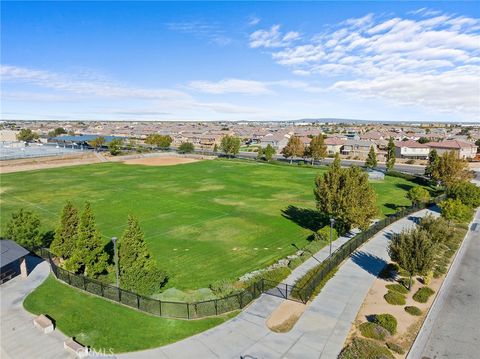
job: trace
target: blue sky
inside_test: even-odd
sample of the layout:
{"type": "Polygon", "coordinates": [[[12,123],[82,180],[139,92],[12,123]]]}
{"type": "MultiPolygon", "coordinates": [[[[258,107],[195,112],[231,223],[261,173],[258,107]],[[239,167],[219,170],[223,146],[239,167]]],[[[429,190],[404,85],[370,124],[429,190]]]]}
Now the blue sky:
{"type": "Polygon", "coordinates": [[[480,121],[480,6],[473,2],[117,2],[1,2],[1,41],[2,119],[75,120],[283,120],[330,117],[372,120],[453,121],[480,121]]]}

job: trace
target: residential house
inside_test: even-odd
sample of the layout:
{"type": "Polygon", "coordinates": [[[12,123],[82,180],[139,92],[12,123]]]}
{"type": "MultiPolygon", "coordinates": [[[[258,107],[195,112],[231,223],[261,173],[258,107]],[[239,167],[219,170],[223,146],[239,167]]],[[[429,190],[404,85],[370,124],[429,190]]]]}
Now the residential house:
{"type": "Polygon", "coordinates": [[[342,154],[348,156],[353,157],[366,158],[371,147],[373,146],[376,152],[377,151],[376,144],[370,141],[360,140],[355,140],[347,139],[342,149],[342,154]]]}
{"type": "Polygon", "coordinates": [[[399,141],[395,143],[395,152],[396,158],[419,159],[427,159],[431,148],[426,144],[421,144],[415,141],[407,140],[409,141],[399,141]]]}
{"type": "Polygon", "coordinates": [[[281,133],[269,133],[261,138],[260,141],[259,145],[263,148],[267,147],[267,145],[270,145],[276,149],[279,150],[283,149],[287,144],[290,137],[291,136],[281,133]]]}
{"type": "Polygon", "coordinates": [[[326,138],[324,142],[325,143],[328,155],[333,155],[337,153],[341,153],[343,147],[347,140],[334,137],[329,137],[331,138],[326,138]]]}
{"type": "Polygon", "coordinates": [[[436,149],[437,153],[441,155],[446,152],[454,151],[458,154],[459,158],[466,159],[471,159],[476,157],[477,151],[477,146],[473,142],[469,142],[457,140],[446,140],[439,142],[430,142],[426,144],[431,149],[436,149]]]}

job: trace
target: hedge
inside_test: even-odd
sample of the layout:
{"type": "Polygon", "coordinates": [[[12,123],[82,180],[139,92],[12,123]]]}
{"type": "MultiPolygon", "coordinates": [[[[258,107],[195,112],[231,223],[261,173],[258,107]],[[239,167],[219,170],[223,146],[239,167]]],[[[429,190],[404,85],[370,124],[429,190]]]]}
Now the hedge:
{"type": "Polygon", "coordinates": [[[379,340],[384,340],[389,334],[388,330],[379,325],[375,323],[370,322],[366,322],[359,325],[359,329],[363,337],[379,340]]]}
{"type": "Polygon", "coordinates": [[[405,311],[411,315],[418,316],[420,316],[422,313],[421,309],[415,306],[406,306],[404,309],[405,311]]]}
{"type": "Polygon", "coordinates": [[[341,359],[394,359],[393,354],[384,346],[378,344],[373,341],[365,339],[359,338],[354,338],[352,342],[348,346],[343,349],[338,358],[341,359]]]}
{"type": "Polygon", "coordinates": [[[389,290],[400,293],[401,294],[408,294],[409,292],[409,291],[404,285],[400,284],[390,284],[385,287],[389,290]]]}
{"type": "Polygon", "coordinates": [[[396,333],[397,325],[397,321],[395,317],[393,315],[389,314],[377,314],[376,316],[375,314],[373,321],[374,323],[379,325],[387,330],[390,334],[394,335],[396,333]]]}

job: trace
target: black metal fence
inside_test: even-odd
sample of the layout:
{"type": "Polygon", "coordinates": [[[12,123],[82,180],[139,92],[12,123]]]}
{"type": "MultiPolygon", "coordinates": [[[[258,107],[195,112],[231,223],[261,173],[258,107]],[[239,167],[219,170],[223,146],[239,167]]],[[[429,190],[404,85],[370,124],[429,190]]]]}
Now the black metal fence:
{"type": "Polygon", "coordinates": [[[394,222],[419,210],[424,209],[445,199],[445,194],[437,197],[429,203],[425,203],[415,204],[409,207],[403,209],[377,222],[366,230],[360,233],[346,242],[332,253],[332,255],[319,264],[319,270],[307,273],[310,277],[303,286],[299,288],[295,285],[289,294],[294,298],[298,299],[305,303],[307,302],[320,284],[327,276],[331,271],[347,258],[357,249],[363,244],[380,231],[394,222]]]}
{"type": "Polygon", "coordinates": [[[252,284],[241,292],[222,298],[198,302],[177,302],[165,301],[147,297],[104,283],[103,282],[70,272],[58,266],[54,261],[48,249],[42,248],[35,251],[41,257],[49,261],[53,272],[56,278],[72,286],[96,295],[154,315],[171,318],[190,319],[196,319],[205,317],[218,315],[236,310],[242,309],[252,301],[260,296],[265,286],[262,279],[252,284]]]}
{"type": "Polygon", "coordinates": [[[42,248],[34,251],[40,256],[48,261],[56,278],[70,285],[93,294],[157,316],[170,318],[195,319],[218,315],[243,308],[263,293],[287,299],[306,303],[310,298],[317,287],[333,269],[349,256],[360,246],[378,232],[397,220],[440,201],[444,197],[440,196],[430,203],[413,205],[377,222],[367,230],[355,236],[333,252],[331,256],[322,262],[320,270],[314,272],[302,287],[272,281],[263,278],[252,284],[241,292],[222,298],[198,302],[177,302],[165,301],[147,297],[87,277],[70,272],[60,267],[55,263],[49,250],[42,248]]]}

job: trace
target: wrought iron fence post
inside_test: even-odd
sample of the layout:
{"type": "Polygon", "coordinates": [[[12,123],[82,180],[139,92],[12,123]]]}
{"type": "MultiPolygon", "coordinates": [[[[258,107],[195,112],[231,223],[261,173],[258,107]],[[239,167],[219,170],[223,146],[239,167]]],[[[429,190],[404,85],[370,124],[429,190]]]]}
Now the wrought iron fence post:
{"type": "Polygon", "coordinates": [[[159,316],[162,316],[162,301],[161,300],[157,301],[159,302],[159,316]]]}
{"type": "Polygon", "coordinates": [[[288,284],[285,284],[285,299],[288,299],[288,284]]]}
{"type": "Polygon", "coordinates": [[[190,319],[189,304],[190,303],[186,303],[187,309],[187,318],[190,319]]]}
{"type": "Polygon", "coordinates": [[[218,315],[218,302],[217,304],[218,300],[216,298],[214,301],[215,311],[215,315],[218,315]]]}

